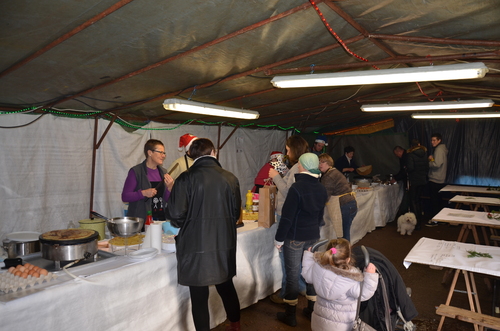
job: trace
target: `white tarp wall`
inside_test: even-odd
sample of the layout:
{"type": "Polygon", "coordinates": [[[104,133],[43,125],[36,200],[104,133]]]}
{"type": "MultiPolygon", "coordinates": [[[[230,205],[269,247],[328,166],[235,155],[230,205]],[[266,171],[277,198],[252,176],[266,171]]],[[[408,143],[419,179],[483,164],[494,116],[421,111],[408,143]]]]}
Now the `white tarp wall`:
{"type": "MultiPolygon", "coordinates": [[[[66,118],[46,115],[30,125],[22,126],[36,119],[34,115],[13,114],[0,116],[0,150],[2,155],[0,162],[0,239],[4,238],[6,234],[18,231],[31,231],[46,232],[51,230],[67,228],[69,221],[77,222],[89,216],[94,120],[66,118]]],[[[94,198],[94,210],[108,217],[123,217],[123,204],[121,200],[121,192],[128,169],[144,160],[143,145],[150,138],[159,139],[164,143],[167,156],[163,165],[167,169],[172,162],[184,154],[178,151],[179,137],[186,133],[211,139],[217,147],[218,133],[219,127],[191,125],[176,126],[150,122],[147,126],[132,133],[127,132],[114,123],[97,152],[94,198]]],[[[242,194],[253,187],[253,180],[259,170],[268,161],[269,153],[275,150],[284,151],[287,132],[275,130],[255,130],[238,128],[220,151],[219,160],[222,166],[233,173],[239,178],[242,194]]],[[[221,127],[220,144],[233,132],[233,127],[221,127]]],[[[110,122],[104,120],[98,120],[98,141],[110,122]]]]}

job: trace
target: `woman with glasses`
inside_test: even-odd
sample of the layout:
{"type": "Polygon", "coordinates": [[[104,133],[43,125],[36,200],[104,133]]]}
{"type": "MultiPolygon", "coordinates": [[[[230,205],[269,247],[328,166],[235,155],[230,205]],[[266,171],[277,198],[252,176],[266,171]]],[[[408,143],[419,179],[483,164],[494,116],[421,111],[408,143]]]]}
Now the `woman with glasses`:
{"type": "Polygon", "coordinates": [[[166,158],[165,148],[162,142],[154,139],[149,139],[144,146],[144,152],[146,159],[141,163],[131,168],[125,181],[122,193],[122,202],[129,202],[127,216],[132,217],[139,217],[145,219],[149,211],[151,212],[154,220],[165,220],[165,204],[170,194],[174,181],[172,177],[167,173],[166,169],[161,166],[166,158]]]}

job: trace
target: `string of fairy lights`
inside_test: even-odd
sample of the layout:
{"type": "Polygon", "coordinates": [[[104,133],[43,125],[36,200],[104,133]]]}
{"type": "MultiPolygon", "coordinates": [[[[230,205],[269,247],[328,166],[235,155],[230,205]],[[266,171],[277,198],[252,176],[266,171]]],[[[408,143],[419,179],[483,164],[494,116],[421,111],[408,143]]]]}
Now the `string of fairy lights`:
{"type": "MultiPolygon", "coordinates": [[[[35,110],[51,114],[55,116],[74,118],[89,118],[97,116],[102,113],[108,118],[113,118],[112,114],[99,111],[88,112],[79,114],[63,112],[58,110],[36,107],[29,107],[14,111],[1,111],[0,115],[12,114],[27,113],[33,112],[35,110]]],[[[205,125],[217,125],[224,124],[230,126],[238,126],[234,124],[226,122],[211,122],[191,119],[179,124],[175,127],[163,128],[150,128],[130,123],[118,117],[115,121],[119,125],[133,129],[140,130],[174,130],[186,125],[196,122],[197,123],[205,125]]],[[[253,126],[267,129],[274,128],[286,131],[292,130],[300,134],[300,130],[293,126],[287,127],[283,127],[275,124],[265,125],[253,123],[249,123],[244,125],[238,125],[241,127],[248,127],[253,126]]],[[[313,133],[318,134],[318,131],[313,133]]]]}

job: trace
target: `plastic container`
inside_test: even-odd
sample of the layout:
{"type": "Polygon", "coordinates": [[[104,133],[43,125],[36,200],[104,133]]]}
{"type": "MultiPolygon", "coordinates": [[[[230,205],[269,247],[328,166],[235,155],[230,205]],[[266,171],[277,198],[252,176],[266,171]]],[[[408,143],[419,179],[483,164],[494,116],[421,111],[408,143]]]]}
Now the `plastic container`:
{"type": "Polygon", "coordinates": [[[246,194],[246,208],[245,208],[248,212],[252,211],[253,199],[253,195],[251,191],[252,190],[248,190],[248,192],[246,194]]]}
{"type": "Polygon", "coordinates": [[[125,202],[123,206],[123,216],[126,217],[128,213],[129,203],[127,202],[125,202]]]}
{"type": "Polygon", "coordinates": [[[79,227],[81,228],[94,230],[98,232],[98,240],[102,240],[106,238],[106,233],[105,235],[106,227],[106,220],[105,220],[101,218],[95,218],[93,219],[88,219],[80,220],[79,223],[79,227]]]}

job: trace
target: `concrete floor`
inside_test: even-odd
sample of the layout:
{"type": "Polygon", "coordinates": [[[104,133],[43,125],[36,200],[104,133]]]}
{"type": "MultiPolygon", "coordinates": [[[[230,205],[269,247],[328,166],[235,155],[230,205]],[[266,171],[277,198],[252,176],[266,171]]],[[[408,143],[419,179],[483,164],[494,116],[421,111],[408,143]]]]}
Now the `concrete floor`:
{"type": "MultiPolygon", "coordinates": [[[[412,264],[409,269],[405,269],[402,263],[404,258],[419,239],[423,237],[453,241],[457,239],[461,227],[444,224],[430,228],[425,226],[420,230],[414,232],[412,236],[402,236],[396,232],[396,222],[390,222],[386,227],[378,228],[364,237],[357,245],[363,245],[376,249],[386,256],[395,266],[405,282],[406,286],[412,288],[412,299],[419,313],[413,321],[417,326],[417,331],[425,331],[436,330],[439,322],[439,317],[435,312],[436,307],[446,301],[451,280],[442,285],[442,281],[445,270],[436,270],[424,265],[412,264]]],[[[300,295],[297,313],[298,327],[290,327],[278,321],[276,317],[276,313],[284,310],[284,306],[272,303],[268,297],[249,307],[242,310],[241,319],[242,330],[246,331],[251,330],[310,330],[310,322],[301,313],[307,302],[305,298],[300,295]]],[[[483,276],[477,275],[476,281],[482,312],[491,314],[491,307],[492,293],[483,276]]],[[[474,330],[472,324],[445,318],[443,330],[457,331],[474,330]]],[[[458,307],[469,308],[466,294],[454,293],[451,304],[458,307]]],[[[465,289],[463,277],[459,277],[456,289],[465,289]]],[[[212,330],[219,331],[225,330],[227,321],[212,330]]],[[[469,241],[473,240],[471,235],[469,241]]]]}

